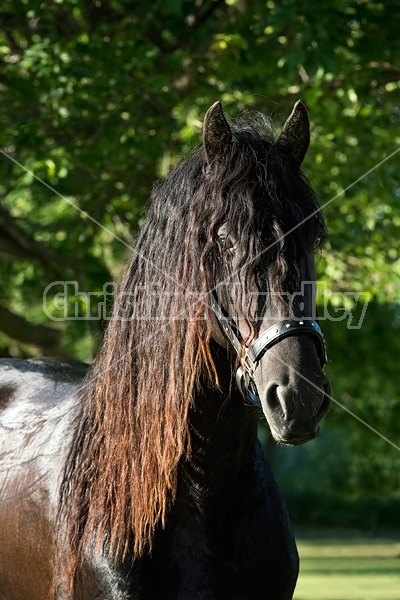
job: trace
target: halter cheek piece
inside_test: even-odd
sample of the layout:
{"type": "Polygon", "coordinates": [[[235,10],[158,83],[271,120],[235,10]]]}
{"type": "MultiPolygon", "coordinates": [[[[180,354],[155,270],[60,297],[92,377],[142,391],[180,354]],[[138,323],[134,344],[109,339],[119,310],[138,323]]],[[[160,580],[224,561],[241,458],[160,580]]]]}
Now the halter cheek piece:
{"type": "Polygon", "coordinates": [[[293,320],[285,319],[270,327],[265,331],[249,346],[245,345],[236,323],[225,313],[214,292],[210,294],[211,307],[224,334],[241,360],[241,366],[237,369],[236,378],[238,387],[244,398],[257,407],[261,409],[261,403],[254,380],[254,373],[263,355],[273,346],[287,337],[302,334],[310,334],[314,336],[319,359],[322,369],[327,363],[327,357],[323,333],[317,321],[306,318],[293,320]]]}

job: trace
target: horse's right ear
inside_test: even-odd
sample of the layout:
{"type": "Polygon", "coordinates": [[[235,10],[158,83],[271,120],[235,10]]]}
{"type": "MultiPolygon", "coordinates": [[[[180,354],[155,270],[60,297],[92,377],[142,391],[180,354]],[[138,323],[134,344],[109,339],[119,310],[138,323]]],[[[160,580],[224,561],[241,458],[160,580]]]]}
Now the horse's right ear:
{"type": "Polygon", "coordinates": [[[232,133],[228,123],[223,113],[221,104],[218,100],[209,108],[204,118],[203,131],[203,144],[207,162],[209,166],[220,156],[224,154],[227,148],[232,142],[232,133]]]}
{"type": "Polygon", "coordinates": [[[280,136],[277,143],[286,154],[290,155],[299,167],[302,163],[309,146],[310,140],[310,124],[307,110],[305,106],[301,101],[297,101],[292,112],[284,125],[280,136]]]}

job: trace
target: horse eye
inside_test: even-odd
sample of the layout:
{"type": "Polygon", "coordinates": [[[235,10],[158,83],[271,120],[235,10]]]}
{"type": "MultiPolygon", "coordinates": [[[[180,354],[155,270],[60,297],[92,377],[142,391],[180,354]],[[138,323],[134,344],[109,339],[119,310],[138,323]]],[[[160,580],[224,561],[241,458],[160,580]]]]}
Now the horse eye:
{"type": "Polygon", "coordinates": [[[230,236],[226,236],[220,235],[219,234],[218,239],[221,249],[225,251],[229,251],[233,250],[236,244],[234,239],[230,236]]]}

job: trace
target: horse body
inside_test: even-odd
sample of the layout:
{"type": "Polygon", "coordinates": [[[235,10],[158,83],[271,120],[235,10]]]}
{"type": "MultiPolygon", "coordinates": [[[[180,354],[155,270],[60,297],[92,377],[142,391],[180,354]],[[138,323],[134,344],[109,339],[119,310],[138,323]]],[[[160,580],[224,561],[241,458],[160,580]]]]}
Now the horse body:
{"type": "Polygon", "coordinates": [[[87,373],[85,365],[50,359],[23,361],[3,360],[0,376],[0,600],[270,600],[291,600],[298,572],[298,557],[285,506],[257,438],[257,423],[262,410],[275,440],[293,446],[313,439],[329,407],[329,383],[322,369],[326,363],[322,334],[314,314],[315,294],[302,284],[315,281],[313,251],[323,234],[323,222],[312,191],[299,168],[309,144],[309,122],[305,107],[298,102],[276,143],[267,120],[229,125],[218,102],[206,114],[202,148],[180,163],[154,192],[147,217],[121,286],[100,351],[87,373]],[[246,406],[244,398],[259,407],[246,406]]]}
{"type": "Polygon", "coordinates": [[[0,388],[0,456],[1,460],[0,483],[0,536],[1,541],[0,562],[0,596],[2,600],[37,598],[47,598],[52,578],[52,562],[49,548],[54,547],[54,523],[57,510],[59,478],[65,456],[65,446],[68,441],[71,399],[84,372],[78,363],[68,363],[50,359],[25,361],[3,359],[1,363],[0,388]]]}
{"type": "MultiPolygon", "coordinates": [[[[256,434],[257,423],[252,409],[245,410],[239,392],[234,392],[228,406],[224,402],[230,384],[230,371],[220,372],[221,392],[218,396],[199,394],[191,413],[192,450],[190,458],[180,465],[177,497],[169,514],[166,527],[158,527],[155,534],[152,555],[136,560],[130,556],[116,566],[106,553],[98,555],[89,550],[79,578],[81,588],[76,599],[117,600],[121,599],[150,600],[201,600],[225,600],[264,599],[266,585],[269,597],[275,600],[286,600],[292,597],[298,569],[298,557],[286,511],[271,470],[265,459],[256,434]]],[[[1,370],[0,455],[3,466],[1,473],[0,516],[1,545],[0,556],[0,600],[47,600],[53,582],[54,530],[59,495],[60,475],[72,433],[73,399],[85,370],[85,365],[47,359],[23,361],[0,360],[1,370]]]]}

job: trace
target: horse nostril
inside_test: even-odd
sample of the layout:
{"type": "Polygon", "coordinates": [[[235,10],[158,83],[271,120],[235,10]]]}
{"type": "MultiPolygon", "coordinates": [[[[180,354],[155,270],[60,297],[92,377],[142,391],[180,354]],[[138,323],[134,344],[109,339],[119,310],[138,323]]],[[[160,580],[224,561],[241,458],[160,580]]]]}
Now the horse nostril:
{"type": "Polygon", "coordinates": [[[271,383],[267,386],[265,398],[269,410],[273,411],[277,417],[279,415],[285,420],[291,420],[298,416],[314,418],[321,420],[329,410],[331,402],[330,399],[331,388],[329,380],[324,375],[324,379],[319,381],[317,385],[305,380],[296,381],[296,385],[290,385],[271,383]]]}
{"type": "Polygon", "coordinates": [[[295,391],[288,386],[275,384],[271,384],[267,389],[267,393],[266,398],[268,406],[271,409],[276,413],[281,415],[285,420],[290,419],[295,407],[295,391]]]}
{"type": "Polygon", "coordinates": [[[274,383],[270,383],[267,387],[266,394],[266,401],[268,405],[269,408],[273,410],[280,406],[279,398],[278,395],[277,391],[278,389],[278,385],[274,383]]]}

